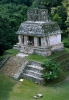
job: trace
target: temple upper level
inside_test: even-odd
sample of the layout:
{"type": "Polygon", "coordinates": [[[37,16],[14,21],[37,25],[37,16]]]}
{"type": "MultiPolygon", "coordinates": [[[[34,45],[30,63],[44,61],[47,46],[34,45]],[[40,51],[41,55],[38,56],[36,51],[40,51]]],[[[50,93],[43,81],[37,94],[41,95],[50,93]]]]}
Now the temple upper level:
{"type": "Polygon", "coordinates": [[[30,21],[41,21],[48,22],[48,10],[46,9],[36,9],[38,8],[34,9],[28,10],[27,15],[27,20],[30,21]]]}

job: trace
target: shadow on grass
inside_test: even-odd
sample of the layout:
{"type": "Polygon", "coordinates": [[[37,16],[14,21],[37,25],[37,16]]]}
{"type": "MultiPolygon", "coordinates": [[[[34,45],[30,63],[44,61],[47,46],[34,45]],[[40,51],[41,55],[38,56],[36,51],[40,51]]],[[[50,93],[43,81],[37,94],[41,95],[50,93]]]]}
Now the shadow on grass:
{"type": "Polygon", "coordinates": [[[16,81],[12,80],[11,78],[7,77],[0,73],[0,100],[8,100],[10,91],[12,91],[13,86],[16,84],[16,81]]]}

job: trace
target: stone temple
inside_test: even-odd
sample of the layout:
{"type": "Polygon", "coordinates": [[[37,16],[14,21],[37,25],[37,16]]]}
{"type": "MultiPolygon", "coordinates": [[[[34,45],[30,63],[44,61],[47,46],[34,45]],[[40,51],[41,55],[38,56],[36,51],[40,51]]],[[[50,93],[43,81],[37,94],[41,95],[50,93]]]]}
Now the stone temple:
{"type": "Polygon", "coordinates": [[[19,49],[20,51],[21,52],[31,54],[35,53],[36,54],[42,55],[43,56],[47,56],[51,55],[52,52],[60,50],[63,50],[64,46],[62,42],[61,41],[61,35],[62,31],[60,30],[59,25],[55,22],[52,21],[48,19],[48,10],[46,9],[41,9],[35,8],[37,9],[28,10],[27,13],[27,21],[22,23],[21,24],[18,31],[16,33],[18,36],[18,43],[16,45],[15,44],[13,48],[15,49],[19,49]]]}

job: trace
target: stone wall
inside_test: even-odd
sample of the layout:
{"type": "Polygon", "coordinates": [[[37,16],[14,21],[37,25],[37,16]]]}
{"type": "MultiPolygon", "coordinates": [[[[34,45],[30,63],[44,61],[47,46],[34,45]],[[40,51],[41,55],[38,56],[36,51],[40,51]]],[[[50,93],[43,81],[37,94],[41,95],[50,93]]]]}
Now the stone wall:
{"type": "Polygon", "coordinates": [[[42,48],[44,49],[39,48],[35,48],[34,51],[35,54],[38,54],[42,56],[47,56],[51,55],[51,53],[50,49],[44,48],[46,49],[42,48]]]}
{"type": "Polygon", "coordinates": [[[58,51],[63,51],[64,49],[64,44],[62,43],[58,43],[60,44],[52,45],[51,44],[51,48],[50,48],[52,52],[55,51],[53,52],[58,51]]]}
{"type": "Polygon", "coordinates": [[[47,41],[49,41],[49,45],[54,45],[62,43],[61,42],[61,34],[55,34],[57,35],[53,35],[49,36],[49,40],[47,41]]]}

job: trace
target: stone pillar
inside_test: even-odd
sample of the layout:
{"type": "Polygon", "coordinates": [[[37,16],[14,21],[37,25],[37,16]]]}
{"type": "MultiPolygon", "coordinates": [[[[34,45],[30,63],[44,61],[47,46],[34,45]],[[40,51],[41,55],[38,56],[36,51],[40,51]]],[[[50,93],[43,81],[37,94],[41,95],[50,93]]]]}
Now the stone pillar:
{"type": "Polygon", "coordinates": [[[42,37],[41,40],[41,47],[43,47],[47,46],[47,45],[45,37],[42,37]]]}
{"type": "Polygon", "coordinates": [[[28,36],[24,36],[24,45],[28,45],[28,36]]]}
{"type": "Polygon", "coordinates": [[[18,35],[18,40],[19,44],[23,44],[22,37],[21,35],[18,35]]]}
{"type": "Polygon", "coordinates": [[[50,44],[49,37],[45,37],[46,43],[48,47],[50,44]]]}
{"type": "Polygon", "coordinates": [[[37,47],[38,45],[38,37],[34,37],[34,46],[37,47]]]}

